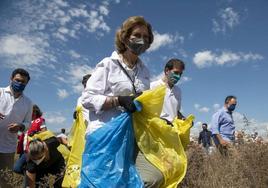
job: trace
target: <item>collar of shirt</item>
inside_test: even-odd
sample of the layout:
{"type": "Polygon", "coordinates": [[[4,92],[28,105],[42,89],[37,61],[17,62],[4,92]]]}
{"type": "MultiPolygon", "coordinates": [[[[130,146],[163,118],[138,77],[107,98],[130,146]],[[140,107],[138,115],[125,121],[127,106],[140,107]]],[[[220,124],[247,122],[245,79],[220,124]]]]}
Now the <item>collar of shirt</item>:
{"type": "Polygon", "coordinates": [[[231,115],[232,117],[232,112],[230,111],[224,106],[223,109],[223,111],[231,115]]]}
{"type": "Polygon", "coordinates": [[[13,94],[11,90],[10,86],[6,86],[8,87],[4,88],[4,90],[6,93],[10,93],[12,96],[13,94]]]}
{"type": "Polygon", "coordinates": [[[171,91],[172,92],[174,92],[176,86],[177,87],[179,86],[175,85],[174,85],[171,89],[168,84],[163,80],[165,78],[161,78],[160,81],[162,85],[166,85],[167,89],[171,91]]]}
{"type": "Polygon", "coordinates": [[[222,108],[222,112],[223,111],[230,116],[233,121],[232,111],[231,113],[225,106],[222,108]]]}
{"type": "Polygon", "coordinates": [[[136,65],[131,69],[124,63],[123,62],[123,61],[119,55],[116,51],[114,51],[111,56],[111,59],[115,60],[119,60],[119,61],[123,66],[126,70],[131,70],[135,71],[135,69],[139,68],[137,69],[141,68],[142,64],[141,60],[138,58],[137,61],[136,65]]]}
{"type": "Polygon", "coordinates": [[[23,93],[17,98],[15,98],[13,92],[12,92],[10,87],[12,86],[6,86],[8,87],[4,88],[4,90],[7,94],[8,93],[16,99],[14,100],[18,100],[19,98],[23,97],[23,93]]]}

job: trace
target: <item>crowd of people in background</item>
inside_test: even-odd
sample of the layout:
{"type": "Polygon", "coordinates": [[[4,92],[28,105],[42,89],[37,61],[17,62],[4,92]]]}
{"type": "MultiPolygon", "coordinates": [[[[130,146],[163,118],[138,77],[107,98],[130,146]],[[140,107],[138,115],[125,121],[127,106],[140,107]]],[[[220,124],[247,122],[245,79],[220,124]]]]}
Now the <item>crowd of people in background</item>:
{"type": "MultiPolygon", "coordinates": [[[[169,126],[173,126],[172,123],[176,117],[182,120],[186,118],[181,114],[181,90],[176,84],[180,79],[185,69],[185,63],[179,59],[173,58],[166,62],[163,72],[163,77],[155,82],[150,83],[149,70],[141,60],[139,56],[149,48],[153,41],[153,34],[151,26],[143,17],[135,16],[126,20],[116,34],[115,41],[116,51],[114,51],[110,57],[104,58],[101,62],[97,64],[93,73],[84,76],[82,82],[84,89],[82,96],[77,100],[77,106],[83,106],[83,115],[87,128],[86,132],[87,136],[101,127],[111,119],[115,117],[123,111],[132,113],[137,111],[134,99],[145,91],[164,84],[167,88],[160,118],[165,120],[169,126]]],[[[33,136],[48,131],[40,108],[24,95],[23,91],[30,80],[30,75],[25,69],[15,69],[12,73],[10,79],[10,85],[4,88],[0,88],[0,170],[11,169],[15,172],[25,176],[24,186],[35,187],[41,182],[43,177],[49,174],[58,176],[57,180],[54,185],[56,187],[61,187],[62,178],[64,173],[65,163],[62,153],[56,149],[61,144],[68,146],[68,138],[65,128],[61,129],[61,133],[45,139],[41,139],[33,136]],[[18,160],[14,162],[16,152],[19,156],[18,160]]],[[[236,131],[232,114],[237,104],[237,98],[231,95],[226,97],[223,107],[212,116],[211,127],[209,131],[207,123],[202,123],[202,130],[199,135],[198,140],[198,144],[203,148],[206,153],[211,153],[210,148],[214,146],[225,156],[228,151],[228,147],[233,144],[240,144],[244,142],[246,138],[258,143],[263,142],[256,132],[250,137],[243,132],[236,131]]],[[[146,160],[143,154],[136,144],[135,163],[136,167],[144,183],[145,187],[160,187],[164,179],[160,171],[146,160]]],[[[0,187],[11,187],[6,182],[5,178],[0,175],[0,187]]],[[[73,115],[75,120],[77,117],[76,110],[73,115]]]]}

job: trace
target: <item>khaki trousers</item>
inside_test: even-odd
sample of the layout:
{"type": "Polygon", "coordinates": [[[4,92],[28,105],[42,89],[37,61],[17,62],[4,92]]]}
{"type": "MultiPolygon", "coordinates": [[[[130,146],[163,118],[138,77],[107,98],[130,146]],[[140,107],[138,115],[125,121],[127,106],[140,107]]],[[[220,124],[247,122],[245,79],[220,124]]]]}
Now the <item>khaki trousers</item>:
{"type": "Polygon", "coordinates": [[[138,172],[141,178],[144,183],[145,188],[159,188],[163,182],[164,180],[164,178],[161,172],[145,158],[143,153],[140,151],[139,151],[136,158],[136,162],[135,165],[138,172]]]}

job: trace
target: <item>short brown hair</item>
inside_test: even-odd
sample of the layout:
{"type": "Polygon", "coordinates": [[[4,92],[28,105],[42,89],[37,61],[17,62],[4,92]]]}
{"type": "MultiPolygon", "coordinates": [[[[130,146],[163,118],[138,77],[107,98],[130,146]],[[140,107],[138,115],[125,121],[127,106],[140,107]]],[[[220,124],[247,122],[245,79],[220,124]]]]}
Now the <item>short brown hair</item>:
{"type": "Polygon", "coordinates": [[[230,95],[226,97],[225,100],[225,104],[229,104],[227,103],[232,99],[237,99],[237,97],[232,95],[230,95]]]}
{"type": "Polygon", "coordinates": [[[88,80],[91,76],[91,74],[87,74],[83,76],[82,83],[84,87],[85,87],[88,80]]]}
{"type": "Polygon", "coordinates": [[[134,27],[138,25],[145,26],[147,27],[149,35],[149,48],[153,41],[153,39],[154,39],[151,25],[141,16],[134,16],[130,17],[126,20],[123,22],[122,27],[117,30],[115,38],[115,45],[118,53],[122,53],[126,51],[127,48],[126,47],[124,43],[130,36],[134,27]]]}
{"type": "Polygon", "coordinates": [[[166,63],[164,71],[171,70],[173,69],[175,64],[180,64],[180,65],[182,68],[183,71],[185,68],[185,64],[182,60],[173,58],[174,59],[171,59],[166,63]]]}
{"type": "Polygon", "coordinates": [[[21,74],[19,75],[23,76],[27,78],[27,83],[30,79],[30,76],[28,72],[24,69],[20,68],[15,69],[12,73],[11,78],[12,80],[17,74],[21,74]]]}

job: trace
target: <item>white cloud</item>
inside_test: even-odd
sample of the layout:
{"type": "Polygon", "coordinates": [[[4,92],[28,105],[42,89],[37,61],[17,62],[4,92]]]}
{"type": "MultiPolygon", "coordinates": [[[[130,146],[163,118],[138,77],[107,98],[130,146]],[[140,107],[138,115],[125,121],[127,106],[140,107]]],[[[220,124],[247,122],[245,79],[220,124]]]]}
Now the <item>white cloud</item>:
{"type": "Polygon", "coordinates": [[[166,46],[176,43],[174,42],[180,41],[182,44],[184,41],[184,37],[178,34],[174,35],[166,33],[162,34],[159,34],[156,30],[154,33],[154,40],[150,47],[147,51],[150,52],[155,51],[164,46],[166,46]]]}
{"type": "Polygon", "coordinates": [[[81,56],[80,54],[73,50],[70,50],[69,53],[71,56],[72,57],[75,59],[79,59],[81,56]]]}
{"type": "Polygon", "coordinates": [[[201,127],[202,123],[203,122],[199,121],[195,123],[195,126],[200,127],[201,127]]]}
{"type": "Polygon", "coordinates": [[[61,112],[46,112],[45,114],[44,112],[44,117],[46,121],[47,126],[48,125],[51,125],[51,127],[55,128],[55,125],[65,127],[63,126],[67,126],[63,124],[66,122],[66,119],[64,115],[63,116],[61,112]]]}
{"type": "Polygon", "coordinates": [[[89,16],[87,11],[82,8],[73,8],[69,10],[70,15],[73,17],[88,17],[89,16]]]}
{"type": "Polygon", "coordinates": [[[220,16],[226,25],[227,25],[231,28],[232,28],[237,25],[239,24],[239,16],[238,12],[236,12],[230,7],[227,8],[221,11],[220,16]]]}
{"type": "Polygon", "coordinates": [[[69,92],[69,94],[73,94],[74,93],[79,94],[83,91],[83,87],[81,83],[83,75],[90,74],[93,72],[93,68],[87,65],[71,64],[70,64],[64,74],[60,74],[57,78],[58,80],[67,84],[72,88],[72,91],[69,92]]]}
{"type": "Polygon", "coordinates": [[[210,109],[207,107],[203,107],[199,109],[200,112],[204,112],[205,113],[209,112],[210,109]]]}
{"type": "Polygon", "coordinates": [[[69,95],[69,93],[64,89],[58,89],[57,94],[60,99],[64,99],[68,97],[69,95]]]}
{"type": "Polygon", "coordinates": [[[67,7],[68,5],[68,3],[62,0],[55,0],[55,3],[62,7],[67,7]]]}
{"type": "Polygon", "coordinates": [[[188,56],[187,52],[183,49],[181,48],[178,50],[180,55],[181,56],[184,58],[187,58],[188,56]]]}
{"type": "Polygon", "coordinates": [[[186,76],[182,76],[179,82],[179,84],[180,84],[191,81],[193,79],[191,78],[186,76]]]}
{"type": "Polygon", "coordinates": [[[108,15],[109,14],[109,10],[108,10],[107,6],[101,5],[99,8],[100,13],[104,15],[108,15]]]}
{"type": "Polygon", "coordinates": [[[58,30],[59,32],[63,34],[66,34],[70,31],[68,29],[64,27],[60,27],[58,30]]]}
{"type": "Polygon", "coordinates": [[[212,105],[214,106],[213,107],[215,111],[219,109],[221,106],[220,104],[216,103],[212,105]]]}
{"type": "Polygon", "coordinates": [[[98,11],[97,11],[94,10],[90,11],[88,20],[87,21],[87,30],[90,32],[95,32],[99,30],[106,31],[104,32],[108,32],[110,31],[110,27],[108,26],[106,22],[104,22],[104,18],[101,14],[100,15],[98,11]]]}
{"type": "Polygon", "coordinates": [[[164,74],[163,72],[157,75],[153,75],[151,78],[151,81],[155,81],[160,79],[163,78],[164,74]]]}
{"type": "Polygon", "coordinates": [[[203,106],[202,108],[202,106],[198,104],[194,104],[194,108],[198,111],[204,113],[206,113],[210,111],[210,108],[203,106]]]}
{"type": "Polygon", "coordinates": [[[194,37],[194,33],[192,32],[188,34],[188,39],[192,39],[194,37]]]}
{"type": "Polygon", "coordinates": [[[217,54],[211,51],[207,50],[199,52],[198,52],[194,55],[193,62],[200,68],[208,67],[214,65],[226,65],[226,64],[230,65],[234,65],[238,63],[251,61],[255,61],[262,60],[264,57],[262,55],[258,54],[250,53],[252,52],[246,53],[240,52],[236,53],[229,51],[223,51],[219,54],[220,53],[217,54]]]}
{"type": "MultiPolygon", "coordinates": [[[[221,32],[222,31],[223,32],[219,23],[214,19],[212,21],[213,26],[212,31],[215,33],[221,32]]],[[[224,31],[225,33],[225,28],[224,31]]]]}
{"type": "Polygon", "coordinates": [[[199,133],[202,129],[202,126],[201,126],[203,122],[199,121],[195,121],[197,122],[194,122],[194,126],[191,128],[191,132],[190,133],[191,137],[195,137],[199,135],[199,133]]]}
{"type": "Polygon", "coordinates": [[[80,37],[82,30],[87,31],[90,33],[98,32],[96,36],[102,36],[110,31],[110,27],[108,25],[105,20],[109,13],[109,3],[105,1],[101,3],[97,4],[84,4],[78,3],[70,5],[68,1],[58,0],[53,0],[49,1],[39,0],[33,2],[29,0],[19,1],[14,3],[14,6],[19,13],[20,17],[15,17],[9,20],[7,28],[13,32],[16,27],[16,32],[21,33],[27,34],[39,32],[42,36],[44,34],[49,38],[55,38],[59,40],[64,42],[71,38],[75,38],[80,37]]]}
{"type": "Polygon", "coordinates": [[[57,32],[52,35],[58,39],[62,40],[63,41],[67,41],[67,39],[64,34],[60,33],[61,32],[57,32]]]}
{"type": "Polygon", "coordinates": [[[229,7],[228,7],[224,9],[219,11],[218,16],[220,16],[216,19],[212,19],[213,27],[212,29],[214,33],[216,33],[220,32],[224,34],[225,33],[227,29],[232,29],[240,23],[240,18],[239,13],[233,10],[233,8],[229,7]]]}
{"type": "Polygon", "coordinates": [[[193,61],[197,66],[201,68],[206,66],[210,66],[213,62],[214,58],[214,56],[211,51],[204,51],[200,52],[197,52],[194,56],[193,61]]]}
{"type": "Polygon", "coordinates": [[[198,104],[194,104],[194,108],[197,109],[201,108],[200,107],[200,105],[198,104]]]}
{"type": "MultiPolygon", "coordinates": [[[[65,56],[70,56],[81,64],[82,63],[88,62],[85,57],[72,50],[65,49],[69,47],[65,43],[71,39],[78,39],[86,34],[91,35],[92,33],[94,37],[98,38],[110,32],[110,28],[105,19],[109,16],[109,8],[110,2],[106,1],[91,3],[73,3],[63,0],[50,0],[52,1],[38,0],[34,1],[28,0],[23,1],[14,1],[8,8],[16,11],[16,14],[12,14],[9,18],[3,18],[1,25],[4,29],[6,35],[0,36],[0,56],[1,60],[0,64],[10,68],[23,67],[33,72],[34,76],[44,75],[44,68],[50,68],[54,69],[60,67],[60,69],[65,69],[58,60],[65,56]]],[[[112,3],[117,3],[113,1],[112,3]]]]}
{"type": "Polygon", "coordinates": [[[47,49],[49,46],[49,44],[41,38],[32,36],[25,36],[14,34],[12,35],[7,35],[1,38],[0,39],[0,57],[4,57],[4,61],[0,62],[2,63],[6,66],[14,68],[19,67],[24,67],[31,70],[39,71],[38,67],[45,65],[49,62],[53,68],[53,63],[52,65],[51,61],[54,61],[54,57],[47,49]]]}
{"type": "Polygon", "coordinates": [[[268,138],[268,122],[261,122],[253,118],[246,117],[245,115],[235,111],[233,114],[234,122],[235,122],[236,130],[244,130],[247,134],[251,134],[257,131],[260,136],[268,138]]]}

